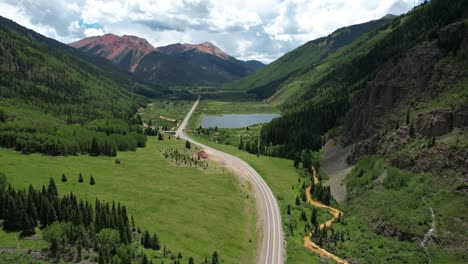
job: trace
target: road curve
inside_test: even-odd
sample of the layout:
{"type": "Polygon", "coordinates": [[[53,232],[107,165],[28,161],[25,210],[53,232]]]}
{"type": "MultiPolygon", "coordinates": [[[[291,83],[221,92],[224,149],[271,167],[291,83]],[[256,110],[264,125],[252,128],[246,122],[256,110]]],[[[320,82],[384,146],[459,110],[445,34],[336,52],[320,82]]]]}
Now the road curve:
{"type": "Polygon", "coordinates": [[[236,172],[241,172],[252,185],[255,191],[257,206],[257,213],[262,226],[262,241],[260,250],[257,254],[257,263],[262,264],[284,264],[284,243],[280,210],[274,195],[261,176],[249,165],[244,161],[234,156],[215,149],[200,143],[189,138],[184,132],[188,121],[196,108],[200,100],[200,96],[194,104],[187,115],[178,128],[176,135],[182,139],[187,140],[203,149],[212,155],[216,156],[216,160],[222,163],[227,164],[234,168],[236,172]]]}

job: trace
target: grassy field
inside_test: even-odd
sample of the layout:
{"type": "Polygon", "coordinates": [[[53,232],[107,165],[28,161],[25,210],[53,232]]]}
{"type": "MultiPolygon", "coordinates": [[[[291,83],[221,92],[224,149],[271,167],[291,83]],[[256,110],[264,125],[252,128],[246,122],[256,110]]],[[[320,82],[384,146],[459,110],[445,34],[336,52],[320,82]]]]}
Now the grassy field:
{"type": "MultiPolygon", "coordinates": [[[[173,140],[158,141],[153,137],[148,140],[148,147],[132,152],[119,152],[117,157],[98,157],[82,156],[54,157],[37,154],[23,155],[7,149],[0,149],[0,168],[7,176],[10,183],[16,188],[25,188],[30,184],[39,187],[48,183],[49,177],[54,177],[60,193],[74,192],[79,198],[85,198],[93,201],[97,198],[107,201],[113,200],[124,203],[128,207],[129,214],[134,215],[136,223],[144,230],[158,233],[162,244],[176,253],[180,251],[184,257],[181,262],[186,262],[189,256],[193,256],[196,262],[200,262],[217,250],[224,263],[252,263],[255,258],[255,253],[257,237],[256,232],[255,202],[250,194],[250,186],[220,167],[210,163],[207,170],[191,167],[177,167],[170,160],[163,157],[163,150],[170,148],[184,149],[184,142],[173,140]],[[96,181],[96,185],[92,186],[88,184],[91,173],[96,181]],[[69,180],[65,183],[59,181],[63,172],[69,180]],[[77,177],[81,172],[86,181],[80,184],[77,177]],[[121,164],[115,164],[116,159],[120,160],[121,164]]],[[[0,244],[8,247],[14,246],[14,233],[4,234],[0,235],[0,244]]],[[[44,241],[29,241],[19,240],[20,244],[26,248],[46,246],[44,241]]]]}
{"type": "Polygon", "coordinates": [[[143,121],[148,124],[151,120],[152,125],[155,127],[161,127],[168,126],[169,129],[175,129],[180,121],[182,120],[190,109],[194,101],[186,100],[153,100],[144,108],[140,108],[138,113],[139,113],[143,121]]]}
{"type": "MultiPolygon", "coordinates": [[[[298,216],[303,208],[310,208],[304,203],[299,206],[294,205],[295,200],[298,193],[298,177],[303,182],[305,178],[300,177],[297,170],[293,166],[293,162],[289,160],[264,156],[258,157],[247,152],[238,150],[237,147],[222,144],[218,144],[203,137],[192,133],[191,137],[200,142],[214,147],[225,152],[236,156],[247,162],[261,175],[273,192],[278,200],[282,215],[283,223],[283,230],[286,234],[287,252],[287,256],[286,263],[321,263],[320,258],[303,247],[303,223],[297,223],[296,231],[292,235],[286,228],[285,223],[289,221],[288,219],[298,219],[298,216]],[[292,205],[292,216],[287,215],[287,208],[288,204],[292,205]]],[[[320,219],[327,218],[326,212],[320,212],[320,219]]],[[[310,216],[310,212],[306,213],[310,216]]]]}

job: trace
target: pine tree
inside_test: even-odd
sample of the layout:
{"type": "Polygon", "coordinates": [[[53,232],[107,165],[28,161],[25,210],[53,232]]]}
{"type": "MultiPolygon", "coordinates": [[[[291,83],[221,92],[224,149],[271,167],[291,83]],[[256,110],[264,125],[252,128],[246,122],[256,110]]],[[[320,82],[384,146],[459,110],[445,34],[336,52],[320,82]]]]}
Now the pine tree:
{"type": "Polygon", "coordinates": [[[155,250],[160,250],[160,246],[159,239],[156,233],[154,233],[152,238],[151,241],[151,248],[155,250]]]}
{"type": "Polygon", "coordinates": [[[300,200],[298,196],[296,196],[296,199],[295,203],[296,205],[300,205],[300,200]]]}
{"type": "Polygon", "coordinates": [[[239,150],[244,150],[244,145],[243,140],[241,137],[240,140],[238,147],[239,150]]]}
{"type": "Polygon", "coordinates": [[[407,126],[410,122],[410,109],[409,107],[406,113],[406,115],[405,122],[407,126]]]}
{"type": "Polygon", "coordinates": [[[81,183],[84,181],[83,178],[82,174],[80,173],[79,172],[79,177],[78,182],[81,183]]]}
{"type": "Polygon", "coordinates": [[[92,141],[91,142],[90,154],[95,156],[99,155],[99,145],[97,141],[96,137],[93,137],[92,141]]]}
{"type": "Polygon", "coordinates": [[[318,216],[318,210],[315,208],[313,208],[311,216],[311,224],[315,226],[319,225],[318,224],[318,220],[317,218],[318,216]]]}
{"type": "Polygon", "coordinates": [[[291,215],[291,206],[292,205],[288,204],[287,209],[287,214],[290,215],[291,215]]]}
{"type": "Polygon", "coordinates": [[[0,122],[5,122],[6,120],[6,116],[5,112],[1,109],[0,110],[0,122]]]}
{"type": "Polygon", "coordinates": [[[212,256],[212,264],[219,264],[219,257],[217,251],[214,251],[213,255],[212,256]]]}
{"type": "Polygon", "coordinates": [[[294,159],[294,166],[297,170],[299,168],[300,160],[299,156],[297,154],[294,159]]]}
{"type": "Polygon", "coordinates": [[[188,261],[188,264],[195,264],[193,257],[190,257],[188,261]]]}
{"type": "Polygon", "coordinates": [[[5,209],[4,221],[3,225],[5,230],[12,231],[18,231],[21,229],[20,222],[20,213],[18,207],[14,198],[8,195],[7,200],[7,205],[5,209]]]}
{"type": "Polygon", "coordinates": [[[54,197],[58,196],[58,193],[56,185],[54,180],[51,176],[49,180],[48,190],[48,194],[50,197],[54,197]]]}
{"type": "Polygon", "coordinates": [[[150,235],[148,231],[145,231],[144,235],[143,236],[143,243],[142,243],[145,248],[151,248],[152,244],[151,246],[151,239],[150,235]]]}
{"type": "Polygon", "coordinates": [[[95,181],[93,175],[91,175],[90,180],[90,185],[95,185],[95,181]]]}
{"type": "Polygon", "coordinates": [[[62,173],[62,177],[61,180],[62,182],[66,182],[67,180],[67,179],[64,173],[62,173]]]}
{"type": "Polygon", "coordinates": [[[180,259],[182,258],[182,256],[181,252],[178,252],[178,254],[177,258],[180,259]]]}
{"type": "Polygon", "coordinates": [[[186,140],[185,146],[186,147],[184,148],[191,149],[191,145],[190,141],[186,140]]]}
{"type": "Polygon", "coordinates": [[[158,132],[158,140],[163,140],[164,139],[162,133],[158,132]]]}

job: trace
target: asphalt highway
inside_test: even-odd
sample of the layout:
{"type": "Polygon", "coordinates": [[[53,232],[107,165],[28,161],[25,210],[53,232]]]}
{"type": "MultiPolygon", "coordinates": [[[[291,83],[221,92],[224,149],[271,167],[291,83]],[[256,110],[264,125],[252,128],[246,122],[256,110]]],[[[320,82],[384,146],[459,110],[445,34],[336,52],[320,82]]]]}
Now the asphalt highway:
{"type": "Polygon", "coordinates": [[[252,184],[256,198],[257,212],[261,227],[261,246],[258,250],[257,255],[257,263],[262,264],[284,264],[284,241],[282,227],[280,210],[276,199],[271,190],[261,176],[248,164],[244,161],[234,156],[195,141],[185,134],[185,129],[188,121],[199,103],[200,99],[199,97],[185,118],[180,125],[176,133],[178,137],[184,140],[188,140],[193,144],[197,145],[210,155],[215,156],[214,160],[224,164],[228,164],[232,168],[234,172],[240,174],[252,184]]]}

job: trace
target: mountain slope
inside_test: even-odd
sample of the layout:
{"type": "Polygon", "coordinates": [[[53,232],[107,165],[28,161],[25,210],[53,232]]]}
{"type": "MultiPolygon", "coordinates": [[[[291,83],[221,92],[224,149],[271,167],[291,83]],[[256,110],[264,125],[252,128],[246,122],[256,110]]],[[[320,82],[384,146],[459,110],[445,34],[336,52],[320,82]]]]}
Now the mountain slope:
{"type": "Polygon", "coordinates": [[[146,40],[133,36],[124,36],[120,37],[112,34],[105,34],[107,35],[86,38],[69,45],[83,51],[106,58],[112,61],[124,70],[134,73],[138,80],[147,83],[169,85],[190,85],[197,84],[222,83],[238,79],[247,75],[263,66],[262,62],[252,61],[246,62],[238,60],[227,54],[214,45],[208,42],[194,45],[192,44],[174,44],[162,47],[155,48],[149,44],[146,40]]]}
{"type": "Polygon", "coordinates": [[[2,17],[0,21],[0,110],[2,117],[0,123],[0,146],[14,148],[25,153],[32,152],[41,152],[54,155],[73,154],[83,153],[113,155],[119,150],[134,149],[145,144],[146,139],[137,126],[130,123],[128,118],[133,116],[139,106],[146,100],[132,91],[151,91],[151,89],[135,82],[123,75],[114,80],[114,73],[118,72],[111,63],[102,70],[75,55],[88,56],[56,41],[49,39],[2,17]]]}
{"type": "Polygon", "coordinates": [[[91,37],[83,39],[73,43],[69,44],[71,46],[92,54],[104,57],[112,61],[118,65],[123,69],[127,71],[134,72],[139,63],[143,57],[154,50],[154,47],[144,39],[133,36],[124,36],[120,37],[112,34],[106,34],[99,37],[91,37]]]}
{"type": "Polygon", "coordinates": [[[249,75],[244,78],[234,82],[226,84],[225,87],[247,90],[251,93],[256,94],[258,98],[267,98],[271,96],[284,85],[287,80],[299,72],[315,67],[315,65],[337,50],[346,45],[351,43],[366,33],[374,30],[388,22],[389,17],[387,16],[381,19],[357,25],[350,26],[339,29],[328,36],[311,41],[290,52],[263,68],[249,75]]]}
{"type": "MultiPolygon", "coordinates": [[[[377,263],[381,262],[410,263],[465,263],[468,257],[466,249],[468,239],[467,218],[468,125],[468,0],[445,1],[435,0],[422,4],[406,14],[392,19],[389,23],[364,35],[333,53],[310,69],[298,71],[281,83],[280,92],[293,89],[294,93],[284,96],[283,116],[262,127],[260,145],[269,146],[265,152],[270,155],[288,157],[297,161],[308,154],[308,150],[329,152],[330,146],[336,147],[334,151],[345,157],[351,172],[337,181],[337,175],[329,174],[331,188],[344,188],[344,198],[339,207],[344,213],[345,223],[334,223],[331,231],[324,232],[315,240],[321,242],[324,248],[353,263],[377,263]],[[332,240],[340,231],[348,236],[337,243],[332,240]]],[[[331,156],[326,167],[335,167],[336,158],[331,156]]]]}
{"type": "Polygon", "coordinates": [[[162,53],[169,55],[175,55],[183,53],[188,51],[195,50],[199,51],[200,52],[210,54],[227,61],[232,58],[232,57],[211,43],[207,42],[203,42],[205,43],[197,44],[184,44],[178,43],[165,46],[156,48],[156,50],[162,53]]]}

